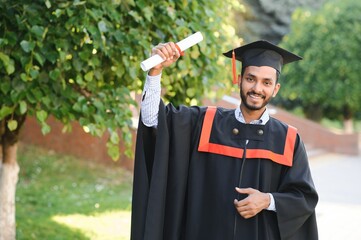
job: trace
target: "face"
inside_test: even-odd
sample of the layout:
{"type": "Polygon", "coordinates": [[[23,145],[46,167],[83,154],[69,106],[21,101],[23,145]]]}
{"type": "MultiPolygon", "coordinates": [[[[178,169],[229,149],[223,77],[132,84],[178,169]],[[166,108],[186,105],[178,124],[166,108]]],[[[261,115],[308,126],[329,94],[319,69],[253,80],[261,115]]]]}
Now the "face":
{"type": "Polygon", "coordinates": [[[277,95],[280,85],[277,81],[277,76],[276,71],[274,68],[266,66],[256,67],[258,66],[248,66],[245,70],[243,76],[240,77],[240,93],[242,102],[241,103],[241,107],[243,107],[250,111],[264,110],[265,107],[271,99],[277,95]]]}

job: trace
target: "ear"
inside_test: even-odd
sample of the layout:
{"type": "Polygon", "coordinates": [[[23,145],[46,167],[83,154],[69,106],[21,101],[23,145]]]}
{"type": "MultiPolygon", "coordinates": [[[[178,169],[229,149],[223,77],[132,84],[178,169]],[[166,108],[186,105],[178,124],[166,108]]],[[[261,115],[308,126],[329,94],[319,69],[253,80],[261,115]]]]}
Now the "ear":
{"type": "Polygon", "coordinates": [[[273,97],[275,97],[276,96],[278,92],[281,87],[281,84],[280,83],[276,83],[275,88],[273,92],[273,97]]]}
{"type": "Polygon", "coordinates": [[[239,73],[238,75],[238,86],[240,89],[242,77],[239,73]]]}

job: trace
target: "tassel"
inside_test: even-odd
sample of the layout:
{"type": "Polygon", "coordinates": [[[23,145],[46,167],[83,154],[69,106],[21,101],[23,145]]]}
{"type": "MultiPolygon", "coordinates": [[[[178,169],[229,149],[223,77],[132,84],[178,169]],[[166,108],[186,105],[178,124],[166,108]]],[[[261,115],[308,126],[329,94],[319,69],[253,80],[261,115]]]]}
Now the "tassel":
{"type": "Polygon", "coordinates": [[[233,80],[233,84],[237,84],[238,82],[237,75],[236,62],[235,53],[233,49],[232,54],[232,66],[233,80]]]}

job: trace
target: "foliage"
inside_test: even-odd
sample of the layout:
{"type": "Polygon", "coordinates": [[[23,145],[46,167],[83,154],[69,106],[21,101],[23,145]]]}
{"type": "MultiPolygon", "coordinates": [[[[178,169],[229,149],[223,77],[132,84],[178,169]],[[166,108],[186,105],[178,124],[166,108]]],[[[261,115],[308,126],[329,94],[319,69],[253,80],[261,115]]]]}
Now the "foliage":
{"type": "MultiPolygon", "coordinates": [[[[19,177],[16,200],[17,239],[90,239],[85,237],[83,232],[76,231],[76,228],[68,228],[57,221],[55,223],[56,216],[66,216],[79,215],[91,218],[98,219],[98,225],[93,228],[100,230],[103,224],[98,217],[110,212],[117,213],[121,211],[130,212],[131,204],[132,173],[124,170],[116,163],[108,162],[107,166],[99,163],[89,162],[83,160],[68,156],[56,154],[53,152],[30,146],[25,147],[21,145],[19,149],[19,162],[22,167],[19,177]]],[[[121,226],[118,226],[114,231],[119,233],[121,226]]],[[[117,223],[121,220],[122,219],[117,219],[117,223]]],[[[129,231],[129,228],[122,231],[129,231]]],[[[75,221],[72,226],[76,226],[75,221]]]]}
{"type": "Polygon", "coordinates": [[[131,96],[131,91],[141,91],[144,75],[139,66],[140,61],[150,56],[151,44],[168,41],[178,41],[196,31],[201,31],[206,38],[200,46],[192,48],[178,65],[176,69],[168,70],[178,72],[165,80],[166,98],[176,103],[185,102],[189,104],[192,99],[200,98],[209,87],[219,79],[221,66],[214,63],[222,51],[220,47],[229,32],[229,25],[222,23],[229,18],[220,16],[219,11],[229,11],[231,7],[240,7],[236,0],[198,1],[181,1],[109,0],[103,1],[89,0],[83,1],[55,0],[22,0],[16,1],[2,0],[0,6],[0,120],[12,131],[18,128],[18,116],[29,114],[35,116],[42,127],[44,135],[51,130],[46,121],[50,114],[65,124],[64,130],[70,130],[70,122],[79,121],[86,131],[99,137],[108,130],[110,136],[108,144],[109,154],[116,160],[119,156],[119,128],[123,134],[122,138],[130,145],[131,110],[129,106],[136,105],[131,96]]]}
{"type": "Polygon", "coordinates": [[[320,111],[319,117],[337,118],[341,116],[345,119],[350,119],[361,107],[361,85],[358,74],[360,61],[361,41],[361,2],[357,1],[347,0],[345,1],[333,1],[326,4],[317,12],[312,12],[304,9],[300,9],[295,12],[293,16],[293,21],[290,34],[285,37],[283,41],[282,46],[290,50],[303,56],[304,60],[285,67],[283,73],[282,82],[283,86],[280,95],[284,101],[289,101],[302,105],[307,117],[315,117],[317,111],[320,111]]]}

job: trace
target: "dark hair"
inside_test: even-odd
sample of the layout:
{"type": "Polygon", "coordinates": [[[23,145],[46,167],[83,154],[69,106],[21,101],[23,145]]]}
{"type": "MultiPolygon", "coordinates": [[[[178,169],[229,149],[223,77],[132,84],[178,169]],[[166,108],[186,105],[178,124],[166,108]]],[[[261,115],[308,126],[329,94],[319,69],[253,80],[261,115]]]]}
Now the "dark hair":
{"type": "MultiPolygon", "coordinates": [[[[276,70],[276,84],[278,81],[280,76],[280,72],[276,70]]],[[[245,69],[247,67],[242,67],[241,74],[242,77],[244,75],[245,69]]]]}

